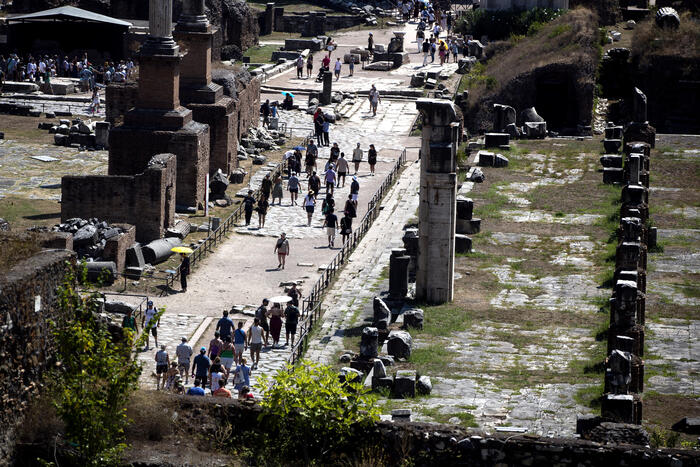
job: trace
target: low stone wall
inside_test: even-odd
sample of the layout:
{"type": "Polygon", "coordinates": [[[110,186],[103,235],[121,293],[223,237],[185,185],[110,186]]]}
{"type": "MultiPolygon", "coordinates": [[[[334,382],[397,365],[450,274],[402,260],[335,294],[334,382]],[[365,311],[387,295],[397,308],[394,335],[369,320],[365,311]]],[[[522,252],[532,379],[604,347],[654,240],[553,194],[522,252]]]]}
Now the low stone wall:
{"type": "Polygon", "coordinates": [[[56,290],[63,280],[67,269],[66,262],[74,259],[74,253],[66,250],[41,252],[17,265],[6,274],[0,274],[0,355],[0,381],[2,381],[2,397],[0,397],[0,465],[9,465],[12,455],[16,428],[21,423],[23,412],[29,400],[36,395],[43,374],[54,362],[48,321],[57,317],[56,290]]]}
{"type": "Polygon", "coordinates": [[[365,23],[365,18],[360,15],[320,15],[314,12],[309,12],[301,14],[288,14],[276,18],[275,25],[275,30],[285,32],[301,32],[303,37],[312,37],[318,35],[322,35],[329,31],[357,26],[365,23]]]}
{"type": "Polygon", "coordinates": [[[173,225],[175,205],[176,156],[168,154],[155,155],[144,173],[131,176],[63,176],[62,184],[61,220],[77,217],[95,217],[112,223],[119,222],[135,225],[135,238],[141,242],[147,242],[162,237],[165,229],[173,225]]]}
{"type": "MultiPolygon", "coordinates": [[[[349,455],[357,455],[363,443],[383,447],[386,451],[388,465],[398,465],[400,461],[409,458],[418,466],[439,465],[499,466],[508,467],[523,466],[598,467],[606,465],[615,466],[672,466],[680,467],[697,465],[700,460],[700,452],[691,450],[653,449],[642,446],[624,445],[606,445],[585,440],[541,438],[528,435],[505,434],[496,436],[477,436],[460,427],[410,422],[379,422],[371,429],[358,433],[349,444],[349,455]]],[[[236,433],[250,433],[254,431],[269,431],[258,418],[261,409],[257,405],[250,406],[234,400],[217,400],[215,404],[211,399],[171,395],[167,404],[196,426],[200,419],[204,438],[214,439],[215,434],[213,428],[219,429],[219,424],[211,425],[211,419],[226,420],[234,426],[236,433]]]]}
{"type": "Polygon", "coordinates": [[[115,262],[118,273],[124,271],[126,264],[126,250],[136,242],[136,230],[135,226],[128,224],[113,224],[112,227],[118,227],[124,229],[124,233],[118,235],[107,240],[102,256],[105,261],[111,261],[115,262]]]}

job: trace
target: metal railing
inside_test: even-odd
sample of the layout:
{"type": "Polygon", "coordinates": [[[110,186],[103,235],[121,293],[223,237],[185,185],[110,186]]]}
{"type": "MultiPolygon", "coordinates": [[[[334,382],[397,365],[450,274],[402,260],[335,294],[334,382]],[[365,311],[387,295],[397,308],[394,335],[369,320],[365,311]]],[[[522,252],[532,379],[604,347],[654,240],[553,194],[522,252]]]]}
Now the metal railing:
{"type": "MultiPolygon", "coordinates": [[[[244,213],[244,205],[242,202],[236,210],[232,213],[220,224],[219,228],[211,232],[210,234],[202,243],[195,247],[193,253],[189,254],[190,262],[190,268],[194,268],[207,254],[212,252],[214,247],[220,242],[225,239],[230,231],[236,226],[235,223],[240,220],[244,213]]],[[[161,293],[162,296],[173,284],[176,280],[180,278],[180,271],[181,265],[178,265],[174,271],[165,277],[165,288],[161,293]]],[[[283,161],[272,170],[271,175],[274,179],[274,175],[282,174],[286,166],[286,161],[283,161]]],[[[253,197],[257,200],[259,199],[260,189],[254,190],[253,197]]]]}
{"type": "Polygon", "coordinates": [[[322,315],[322,296],[326,289],[332,284],[332,280],[368,231],[379,214],[381,201],[393,184],[406,160],[406,149],[403,149],[394,166],[368,203],[367,211],[361,220],[358,227],[354,228],[352,233],[334,257],[323,271],[318,279],[309,292],[303,303],[302,314],[303,319],[299,324],[297,332],[299,340],[292,346],[288,362],[292,365],[299,361],[308,343],[308,338],[314,324],[322,315]]]}
{"type": "MultiPolygon", "coordinates": [[[[36,110],[41,109],[41,113],[46,113],[46,106],[50,107],[50,112],[66,110],[65,111],[82,115],[89,115],[88,111],[91,104],[90,102],[67,103],[55,101],[49,103],[45,102],[35,102],[31,100],[6,98],[0,98],[0,103],[4,103],[14,105],[25,105],[31,107],[32,110],[36,110]]],[[[102,111],[96,113],[95,116],[99,116],[104,113],[104,104],[101,100],[102,111]]]]}

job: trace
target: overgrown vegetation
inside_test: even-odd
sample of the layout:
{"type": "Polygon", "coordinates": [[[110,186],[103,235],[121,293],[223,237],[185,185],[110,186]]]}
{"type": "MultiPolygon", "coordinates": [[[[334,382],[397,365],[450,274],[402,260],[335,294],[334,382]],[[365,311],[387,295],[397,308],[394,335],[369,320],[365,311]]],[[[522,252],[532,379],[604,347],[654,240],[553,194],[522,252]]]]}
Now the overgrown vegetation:
{"type": "Polygon", "coordinates": [[[139,364],[131,358],[130,352],[134,336],[127,330],[122,339],[114,338],[94,316],[98,295],[93,293],[83,294],[77,292],[76,286],[79,282],[85,284],[86,269],[70,268],[58,293],[59,319],[51,323],[57,358],[57,369],[48,379],[51,383],[49,389],[54,398],[55,411],[64,424],[64,438],[71,447],[68,455],[76,465],[117,465],[124,447],[124,431],[127,424],[126,405],[132,393],[136,388],[141,369],[139,364]]]}
{"type": "Polygon", "coordinates": [[[528,10],[511,10],[489,11],[482,9],[467,10],[457,23],[456,28],[457,32],[471,35],[478,39],[485,34],[491,40],[507,39],[512,36],[525,35],[533,35],[542,28],[542,25],[560,16],[565,11],[546,8],[536,8],[528,10]]]}
{"type": "Polygon", "coordinates": [[[260,421],[270,427],[270,433],[267,439],[271,446],[257,446],[256,450],[266,462],[274,464],[278,461],[288,464],[296,459],[305,465],[312,463],[332,464],[341,451],[340,446],[346,446],[357,434],[369,429],[378,418],[379,411],[375,404],[374,396],[370,395],[360,379],[340,383],[337,372],[333,368],[310,361],[303,361],[300,365],[285,368],[272,377],[264,375],[259,378],[258,388],[262,396],[260,421]]]}
{"type": "Polygon", "coordinates": [[[700,23],[695,19],[691,17],[690,13],[686,13],[681,16],[681,24],[678,29],[657,27],[653,19],[641,22],[636,28],[631,47],[632,56],[639,60],[640,65],[644,65],[650,56],[657,55],[667,55],[677,58],[692,58],[700,56],[700,23]]]}
{"type": "Polygon", "coordinates": [[[0,234],[0,272],[5,272],[21,261],[32,256],[40,250],[40,246],[37,241],[36,236],[28,233],[21,236],[7,235],[0,234]]]}

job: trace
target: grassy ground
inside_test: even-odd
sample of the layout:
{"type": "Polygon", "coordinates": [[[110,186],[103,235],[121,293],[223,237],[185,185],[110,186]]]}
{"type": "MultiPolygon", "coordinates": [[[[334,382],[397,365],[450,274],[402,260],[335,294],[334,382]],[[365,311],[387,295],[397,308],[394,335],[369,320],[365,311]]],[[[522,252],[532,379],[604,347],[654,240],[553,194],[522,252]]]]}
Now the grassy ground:
{"type": "Polygon", "coordinates": [[[250,63],[272,63],[271,56],[274,51],[279,50],[279,46],[275,45],[258,45],[248,48],[243,55],[250,58],[250,63]]]}
{"type": "MultiPolygon", "coordinates": [[[[279,1],[275,1],[275,7],[284,7],[285,14],[297,12],[321,11],[326,12],[327,15],[341,15],[346,13],[336,10],[325,8],[313,3],[299,2],[292,0],[283,0],[279,1]]],[[[267,2],[264,0],[247,0],[248,5],[253,8],[259,10],[265,10],[267,2]]]]}

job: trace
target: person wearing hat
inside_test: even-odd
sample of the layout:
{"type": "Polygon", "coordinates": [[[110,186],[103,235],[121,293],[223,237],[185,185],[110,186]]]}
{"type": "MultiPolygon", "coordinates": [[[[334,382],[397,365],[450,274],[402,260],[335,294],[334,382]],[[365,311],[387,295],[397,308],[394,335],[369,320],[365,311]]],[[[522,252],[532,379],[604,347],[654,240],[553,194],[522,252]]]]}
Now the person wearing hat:
{"type": "Polygon", "coordinates": [[[280,236],[277,240],[274,251],[278,256],[278,269],[285,269],[285,264],[286,256],[290,254],[290,248],[288,239],[286,237],[286,233],[282,232],[280,236]]]}
{"type": "Polygon", "coordinates": [[[165,387],[166,379],[166,373],[170,364],[169,356],[165,349],[166,349],[166,345],[161,345],[159,351],[155,355],[156,367],[157,389],[158,390],[165,387]],[[162,385],[160,384],[162,379],[162,385]]]}
{"type": "Polygon", "coordinates": [[[307,226],[310,226],[315,206],[315,201],[314,192],[310,189],[304,199],[304,206],[307,213],[307,222],[308,220],[307,226]]]}
{"type": "Polygon", "coordinates": [[[358,200],[359,194],[359,190],[360,186],[356,176],[354,174],[353,179],[353,180],[350,187],[350,193],[351,199],[355,206],[356,209],[357,207],[358,200]]]}
{"type": "Polygon", "coordinates": [[[156,318],[158,311],[154,306],[153,301],[149,300],[147,303],[147,308],[144,313],[141,324],[146,336],[145,351],[149,350],[149,337],[148,332],[150,331],[154,338],[155,342],[155,347],[158,348],[157,328],[159,324],[160,317],[159,316],[156,318]]]}
{"type": "Polygon", "coordinates": [[[208,379],[209,371],[211,365],[211,361],[206,355],[206,348],[201,346],[200,353],[194,359],[191,371],[191,377],[194,378],[194,382],[195,386],[202,385],[202,388],[205,388],[208,379]]]}
{"type": "Polygon", "coordinates": [[[187,338],[183,336],[181,339],[181,343],[176,348],[176,354],[178,366],[180,377],[185,379],[185,384],[188,384],[189,376],[188,372],[190,365],[190,361],[193,354],[193,350],[191,346],[187,343],[187,338]]]}

